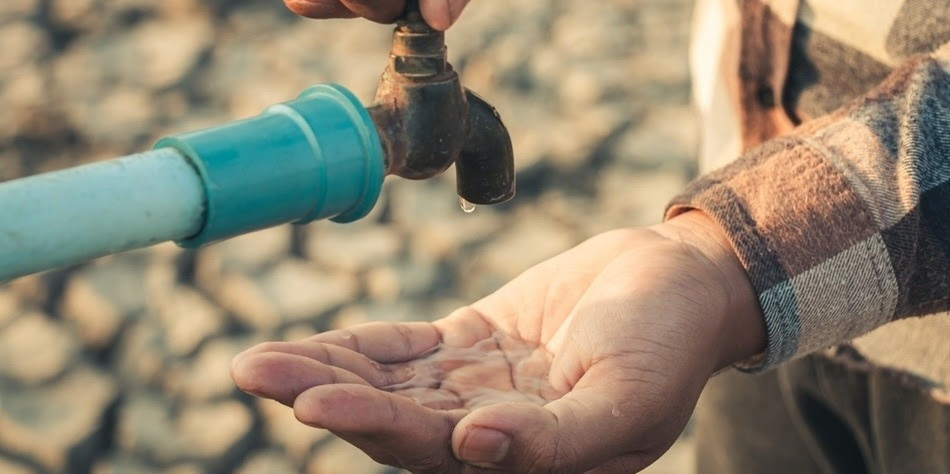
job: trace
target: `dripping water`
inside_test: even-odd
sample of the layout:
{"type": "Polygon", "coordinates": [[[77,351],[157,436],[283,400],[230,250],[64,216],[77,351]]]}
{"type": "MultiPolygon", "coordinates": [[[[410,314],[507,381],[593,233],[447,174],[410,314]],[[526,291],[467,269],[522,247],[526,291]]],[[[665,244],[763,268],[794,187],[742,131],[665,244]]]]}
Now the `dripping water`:
{"type": "Polygon", "coordinates": [[[465,213],[469,214],[475,211],[476,205],[467,201],[463,198],[459,196],[459,203],[460,207],[465,213]]]}

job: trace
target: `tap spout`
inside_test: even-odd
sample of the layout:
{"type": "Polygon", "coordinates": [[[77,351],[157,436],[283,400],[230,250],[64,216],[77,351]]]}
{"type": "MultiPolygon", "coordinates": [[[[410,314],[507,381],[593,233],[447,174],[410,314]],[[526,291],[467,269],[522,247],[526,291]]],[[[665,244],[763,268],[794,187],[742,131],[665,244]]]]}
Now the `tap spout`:
{"type": "Polygon", "coordinates": [[[458,195],[473,204],[495,204],[507,201],[514,196],[516,190],[513,149],[510,135],[499,114],[493,107],[472,91],[466,89],[469,117],[469,133],[462,150],[455,162],[456,170],[458,195]]]}

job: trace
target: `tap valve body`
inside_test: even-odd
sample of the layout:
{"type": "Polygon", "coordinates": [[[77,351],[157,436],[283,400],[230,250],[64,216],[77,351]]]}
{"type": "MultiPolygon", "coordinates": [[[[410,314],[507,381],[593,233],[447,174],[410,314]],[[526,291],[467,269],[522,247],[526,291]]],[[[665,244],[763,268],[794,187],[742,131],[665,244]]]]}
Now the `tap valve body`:
{"type": "Polygon", "coordinates": [[[386,158],[387,173],[410,179],[427,179],[440,174],[454,163],[456,167],[458,195],[467,201],[476,204],[496,204],[509,200],[515,193],[514,161],[510,135],[494,108],[473,92],[462,87],[458,75],[447,61],[444,33],[431,28],[423,21],[416,1],[410,1],[406,15],[398,23],[393,35],[393,44],[388,65],[381,78],[374,103],[369,110],[380,136],[386,158]]]}

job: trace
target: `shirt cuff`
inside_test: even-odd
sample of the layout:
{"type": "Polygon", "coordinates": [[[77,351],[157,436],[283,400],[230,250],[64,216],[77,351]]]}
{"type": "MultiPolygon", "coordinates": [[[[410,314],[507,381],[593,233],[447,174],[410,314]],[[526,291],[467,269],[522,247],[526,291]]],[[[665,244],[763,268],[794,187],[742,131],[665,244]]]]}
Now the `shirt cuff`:
{"type": "Polygon", "coordinates": [[[759,299],[767,334],[766,352],[734,365],[739,369],[754,372],[769,370],[794,357],[821,349],[882,324],[892,314],[893,304],[877,301],[886,296],[869,296],[863,292],[880,292],[882,265],[888,265],[886,250],[877,244],[881,237],[865,204],[844,175],[817,145],[797,135],[773,140],[749,152],[731,165],[702,177],[690,184],[684,193],[673,199],[666,210],[666,220],[693,208],[703,211],[723,229],[748,275],[759,299]],[[856,290],[863,293],[857,298],[850,297],[856,290]],[[880,303],[880,311],[868,307],[880,303]]]}

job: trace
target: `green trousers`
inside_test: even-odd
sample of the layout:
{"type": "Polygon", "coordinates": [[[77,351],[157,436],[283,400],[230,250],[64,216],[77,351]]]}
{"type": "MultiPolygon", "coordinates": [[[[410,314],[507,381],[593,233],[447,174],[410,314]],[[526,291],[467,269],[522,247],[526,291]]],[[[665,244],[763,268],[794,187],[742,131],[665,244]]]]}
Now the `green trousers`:
{"type": "Polygon", "coordinates": [[[904,473],[950,473],[950,403],[945,393],[906,373],[872,366],[845,345],[834,354],[811,355],[759,376],[729,371],[714,377],[705,390],[696,411],[697,471],[702,474],[789,473],[867,473],[881,474],[904,473]]]}

